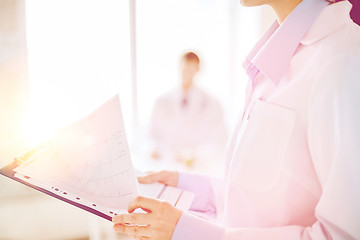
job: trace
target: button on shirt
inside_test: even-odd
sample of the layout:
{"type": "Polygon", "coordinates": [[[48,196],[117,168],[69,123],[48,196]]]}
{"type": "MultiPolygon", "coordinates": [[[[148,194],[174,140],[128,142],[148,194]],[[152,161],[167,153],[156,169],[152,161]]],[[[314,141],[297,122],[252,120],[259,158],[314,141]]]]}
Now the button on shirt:
{"type": "Polygon", "coordinates": [[[179,177],[178,187],[191,191],[197,194],[190,210],[206,213],[216,213],[218,220],[211,222],[198,217],[190,213],[184,212],[178,222],[173,234],[172,240],[188,239],[226,240],[241,239],[247,240],[270,239],[282,240],[311,239],[360,239],[360,125],[360,109],[358,105],[360,101],[360,29],[349,17],[351,5],[347,0],[329,5],[325,1],[315,0],[303,0],[281,25],[274,23],[246,58],[244,66],[250,78],[247,90],[247,98],[244,116],[238,125],[229,144],[226,159],[226,172],[223,179],[211,179],[206,177],[183,173],[179,177]]]}

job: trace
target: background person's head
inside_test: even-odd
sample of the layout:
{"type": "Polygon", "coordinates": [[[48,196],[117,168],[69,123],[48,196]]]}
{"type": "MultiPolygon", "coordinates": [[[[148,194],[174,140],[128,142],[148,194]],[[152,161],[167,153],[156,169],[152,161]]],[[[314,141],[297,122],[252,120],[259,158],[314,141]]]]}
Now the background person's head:
{"type": "Polygon", "coordinates": [[[185,91],[192,87],[195,75],[199,72],[200,66],[200,60],[198,56],[198,55],[193,52],[187,52],[182,56],[181,61],[181,65],[182,83],[182,87],[185,91]]]}

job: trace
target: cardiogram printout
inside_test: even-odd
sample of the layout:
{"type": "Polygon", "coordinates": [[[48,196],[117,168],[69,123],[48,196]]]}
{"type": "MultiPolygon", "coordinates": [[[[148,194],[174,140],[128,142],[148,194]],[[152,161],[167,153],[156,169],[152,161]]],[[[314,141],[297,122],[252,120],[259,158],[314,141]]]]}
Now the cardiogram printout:
{"type": "Polygon", "coordinates": [[[29,163],[21,165],[15,169],[16,172],[35,180],[51,188],[57,187],[66,193],[70,193],[89,202],[97,204],[108,209],[127,209],[129,202],[137,196],[137,184],[132,165],[128,146],[125,134],[120,105],[118,94],[89,115],[74,123],[60,130],[53,139],[49,141],[49,148],[40,154],[29,163]]]}

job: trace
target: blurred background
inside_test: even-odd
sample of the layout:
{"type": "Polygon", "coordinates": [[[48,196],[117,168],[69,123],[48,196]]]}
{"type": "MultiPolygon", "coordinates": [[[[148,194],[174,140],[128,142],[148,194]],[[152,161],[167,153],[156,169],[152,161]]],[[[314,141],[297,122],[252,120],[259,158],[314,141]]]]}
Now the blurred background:
{"type": "MultiPolygon", "coordinates": [[[[235,0],[134,0],[0,0],[0,165],[4,166],[27,148],[47,139],[57,129],[85,115],[118,92],[120,96],[126,130],[135,167],[143,171],[166,168],[214,174],[221,174],[223,148],[211,166],[204,159],[200,161],[191,156],[179,161],[172,159],[159,159],[151,155],[154,145],[149,133],[155,104],[159,98],[173,89],[180,88],[181,74],[181,55],[187,51],[195,51],[201,60],[200,72],[196,76],[196,86],[214,98],[222,110],[227,139],[242,109],[247,78],[242,68],[242,61],[253,45],[275,18],[268,7],[244,8],[235,0]]],[[[0,181],[0,239],[48,239],[123,239],[112,232],[112,225],[81,210],[20,185],[1,176],[0,181]]]]}

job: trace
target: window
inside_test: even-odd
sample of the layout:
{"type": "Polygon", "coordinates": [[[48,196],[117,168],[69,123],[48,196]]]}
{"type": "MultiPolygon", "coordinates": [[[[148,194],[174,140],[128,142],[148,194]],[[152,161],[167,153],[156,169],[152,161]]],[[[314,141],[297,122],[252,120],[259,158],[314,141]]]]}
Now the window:
{"type": "Polygon", "coordinates": [[[130,66],[129,6],[128,1],[107,0],[103,1],[87,0],[32,0],[26,2],[27,37],[28,47],[30,84],[31,116],[30,129],[29,134],[32,138],[37,135],[37,142],[54,129],[76,120],[92,110],[119,91],[128,135],[131,135],[132,121],[130,66]]]}

